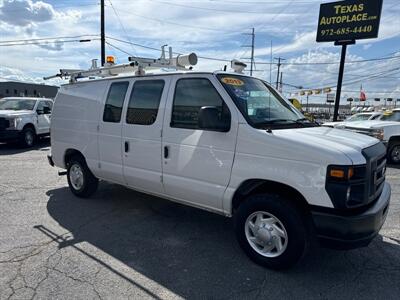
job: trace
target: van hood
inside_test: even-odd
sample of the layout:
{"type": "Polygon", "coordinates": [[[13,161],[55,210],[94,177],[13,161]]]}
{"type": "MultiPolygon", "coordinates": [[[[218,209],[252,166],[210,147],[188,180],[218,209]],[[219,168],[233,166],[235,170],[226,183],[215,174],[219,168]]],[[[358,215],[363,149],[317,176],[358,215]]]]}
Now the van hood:
{"type": "Polygon", "coordinates": [[[304,128],[288,130],[274,130],[273,133],[276,136],[289,141],[294,145],[299,145],[306,152],[305,155],[314,155],[311,153],[330,153],[334,155],[338,153],[341,153],[348,157],[354,164],[361,164],[366,162],[361,152],[365,148],[369,147],[378,143],[378,139],[366,135],[355,133],[350,131],[327,127],[312,127],[310,128],[304,128]]]}
{"type": "Polygon", "coordinates": [[[0,110],[0,117],[16,117],[26,115],[33,114],[33,111],[31,110],[17,110],[19,111],[11,110],[0,110]]]}

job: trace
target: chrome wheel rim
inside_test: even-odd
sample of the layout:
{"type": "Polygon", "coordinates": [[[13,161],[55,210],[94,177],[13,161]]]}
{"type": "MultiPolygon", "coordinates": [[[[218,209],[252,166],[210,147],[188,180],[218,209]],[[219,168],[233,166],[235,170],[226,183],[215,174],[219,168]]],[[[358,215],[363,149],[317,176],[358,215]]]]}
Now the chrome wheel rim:
{"type": "Polygon", "coordinates": [[[400,146],[396,146],[392,149],[391,154],[391,158],[393,162],[398,163],[400,162],[400,146]]]}
{"type": "Polygon", "coordinates": [[[82,169],[80,165],[76,164],[75,164],[71,166],[69,174],[70,180],[72,186],[75,190],[79,190],[83,187],[84,181],[84,177],[82,169]]]}
{"type": "Polygon", "coordinates": [[[34,136],[33,138],[33,133],[31,131],[27,131],[25,134],[25,143],[30,146],[33,144],[34,136]]]}
{"type": "Polygon", "coordinates": [[[256,211],[248,217],[245,223],[245,234],[248,242],[253,249],[259,254],[265,257],[276,257],[281,255],[286,250],[288,242],[288,237],[287,232],[281,221],[273,215],[264,211],[256,211]]]}

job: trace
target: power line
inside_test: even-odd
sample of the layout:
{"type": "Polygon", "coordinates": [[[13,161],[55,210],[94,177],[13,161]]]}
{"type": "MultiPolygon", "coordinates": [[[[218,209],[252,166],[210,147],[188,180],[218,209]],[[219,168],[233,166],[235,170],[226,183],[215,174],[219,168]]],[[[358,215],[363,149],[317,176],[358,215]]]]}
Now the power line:
{"type": "Polygon", "coordinates": [[[37,45],[47,45],[51,43],[61,43],[59,44],[66,43],[78,42],[80,43],[89,42],[97,40],[100,40],[100,38],[94,38],[90,39],[83,39],[67,40],[63,40],[47,41],[43,41],[23,43],[13,43],[0,45],[0,47],[14,46],[18,46],[37,45]]]}
{"type": "Polygon", "coordinates": [[[0,41],[0,44],[5,43],[10,43],[35,41],[51,40],[64,39],[68,39],[70,38],[75,39],[84,37],[97,36],[99,35],[97,34],[84,34],[86,35],[68,36],[53,37],[39,38],[25,39],[0,41]]]}
{"type": "Polygon", "coordinates": [[[189,8],[193,9],[210,11],[221,12],[236,13],[255,14],[262,14],[262,12],[251,11],[247,11],[239,10],[241,11],[235,10],[231,10],[215,8],[203,7],[194,6],[185,4],[180,4],[163,1],[156,0],[152,0],[152,2],[155,2],[167,5],[181,7],[189,8]]]}
{"type": "MultiPolygon", "coordinates": [[[[128,35],[126,30],[122,22],[120,17],[113,4],[111,1],[112,0],[108,0],[111,6],[111,8],[112,8],[117,19],[125,34],[125,36],[131,43],[131,40],[128,35]]],[[[135,51],[132,46],[132,44],[130,45],[133,52],[135,52],[135,51]]]]}
{"type": "Polygon", "coordinates": [[[129,14],[130,16],[134,16],[148,20],[156,22],[164,23],[187,28],[192,28],[200,30],[214,31],[219,32],[234,34],[238,33],[234,31],[230,31],[219,29],[207,27],[197,26],[169,21],[164,19],[160,19],[152,17],[145,16],[134,13],[130,11],[128,12],[123,12],[119,10],[118,10],[120,13],[125,14],[129,14]]]}
{"type": "MultiPolygon", "coordinates": [[[[131,44],[135,46],[147,49],[156,51],[161,52],[161,49],[143,45],[136,43],[131,43],[131,42],[116,38],[108,36],[107,37],[107,38],[113,40],[127,44],[131,44]]],[[[231,60],[229,59],[223,59],[211,57],[203,56],[198,56],[198,58],[209,60],[225,62],[231,62],[231,60]]],[[[183,53],[178,52],[173,52],[173,54],[177,54],[179,55],[183,53]]]]}
{"type": "MultiPolygon", "coordinates": [[[[400,58],[400,55],[394,55],[392,56],[384,57],[367,59],[361,60],[348,61],[345,63],[357,63],[375,61],[379,61],[391,59],[395,59],[400,58]]],[[[148,49],[157,51],[161,51],[160,49],[143,45],[136,43],[134,43],[124,40],[108,36],[106,38],[111,39],[120,42],[148,49]]],[[[335,65],[339,63],[340,62],[319,62],[311,63],[313,62],[305,63],[295,63],[288,62],[284,63],[281,63],[281,65],[322,65],[320,64],[327,65],[335,65]]],[[[199,58],[216,61],[229,62],[232,60],[230,59],[226,59],[204,56],[198,56],[199,58]]],[[[270,65],[270,64],[274,65],[275,63],[266,62],[254,61],[255,64],[266,65],[270,65]]],[[[174,52],[174,54],[181,54],[183,53],[174,52]]]]}
{"type": "Polygon", "coordinates": [[[132,56],[134,55],[116,46],[111,43],[106,41],[105,43],[115,49],[121,52],[130,56],[132,56]]]}

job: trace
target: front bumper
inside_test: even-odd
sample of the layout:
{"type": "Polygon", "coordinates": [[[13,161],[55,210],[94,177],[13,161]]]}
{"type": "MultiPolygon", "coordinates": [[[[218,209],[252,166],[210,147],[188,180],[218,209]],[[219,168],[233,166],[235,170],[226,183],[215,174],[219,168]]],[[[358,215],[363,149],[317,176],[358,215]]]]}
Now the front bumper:
{"type": "Polygon", "coordinates": [[[0,142],[14,141],[19,139],[20,137],[20,131],[16,130],[1,130],[0,133],[0,142]]]}
{"type": "Polygon", "coordinates": [[[389,184],[385,183],[383,190],[381,195],[375,203],[365,211],[361,213],[350,215],[346,215],[340,214],[333,210],[319,210],[317,209],[311,212],[317,235],[318,238],[322,245],[330,248],[341,249],[349,249],[367,246],[378,233],[385,221],[387,215],[391,193],[391,189],[389,184]]]}

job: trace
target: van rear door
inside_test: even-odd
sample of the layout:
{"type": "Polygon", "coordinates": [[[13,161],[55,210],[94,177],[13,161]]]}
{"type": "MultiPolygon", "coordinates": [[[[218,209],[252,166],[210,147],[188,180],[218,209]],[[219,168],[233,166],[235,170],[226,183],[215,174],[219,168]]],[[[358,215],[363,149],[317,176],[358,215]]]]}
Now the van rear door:
{"type": "Polygon", "coordinates": [[[161,139],[164,112],[170,81],[170,76],[166,77],[157,77],[135,78],[133,84],[126,106],[126,114],[123,120],[122,133],[123,163],[123,169],[126,184],[131,187],[140,190],[163,195],[164,191],[162,181],[161,139]]]}

